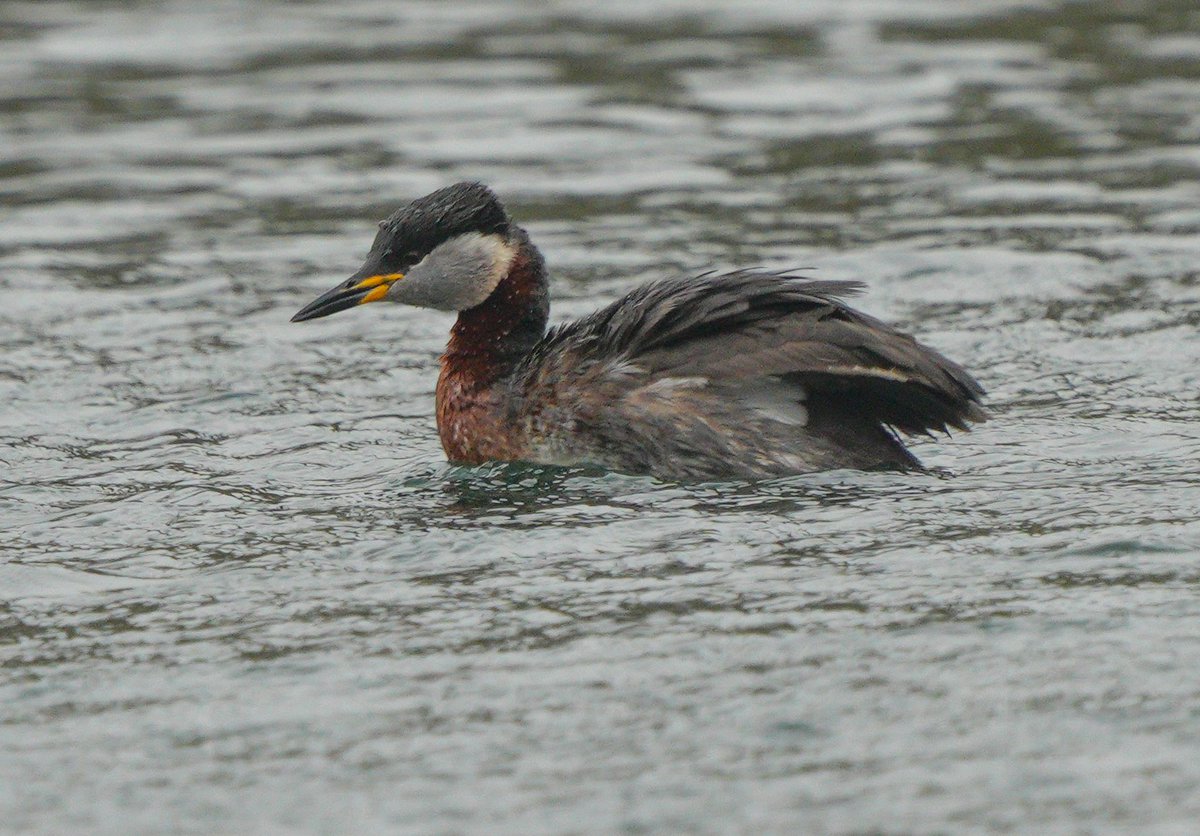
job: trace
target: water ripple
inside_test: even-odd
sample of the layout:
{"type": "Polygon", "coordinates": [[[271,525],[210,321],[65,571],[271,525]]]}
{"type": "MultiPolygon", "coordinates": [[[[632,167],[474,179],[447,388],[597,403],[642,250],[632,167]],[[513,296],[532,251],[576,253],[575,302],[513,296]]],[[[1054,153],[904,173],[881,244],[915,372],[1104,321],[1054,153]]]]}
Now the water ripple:
{"type": "Polygon", "coordinates": [[[564,831],[795,832],[1190,829],[1197,817],[1200,575],[1197,289],[1199,52],[1191,3],[1170,0],[1131,6],[1015,2],[455,3],[63,3],[0,6],[0,289],[0,516],[7,546],[0,561],[0,807],[10,828],[33,831],[564,831]],[[828,473],[756,483],[675,484],[585,469],[445,464],[432,422],[433,373],[450,320],[431,311],[371,311],[301,329],[286,320],[305,300],[354,270],[376,222],[402,201],[463,176],[492,182],[544,249],[555,273],[555,317],[581,315],[649,278],[760,264],[870,282],[862,307],[916,332],[980,375],[995,418],[968,435],[916,444],[932,475],[828,473]]]}

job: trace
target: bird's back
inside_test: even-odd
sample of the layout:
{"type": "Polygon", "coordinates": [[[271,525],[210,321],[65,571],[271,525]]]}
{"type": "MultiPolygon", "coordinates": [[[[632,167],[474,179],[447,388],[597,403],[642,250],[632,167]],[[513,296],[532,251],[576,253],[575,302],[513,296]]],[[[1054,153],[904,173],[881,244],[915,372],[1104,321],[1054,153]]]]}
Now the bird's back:
{"type": "Polygon", "coordinates": [[[506,421],[523,435],[528,458],[553,464],[592,463],[619,470],[685,478],[753,478],[843,467],[864,469],[921,467],[896,436],[960,428],[986,417],[979,403],[983,389],[965,370],[907,335],[848,307],[840,298],[858,291],[858,283],[807,281],[791,276],[756,271],[648,283],[597,313],[551,330],[506,380],[506,421]]]}

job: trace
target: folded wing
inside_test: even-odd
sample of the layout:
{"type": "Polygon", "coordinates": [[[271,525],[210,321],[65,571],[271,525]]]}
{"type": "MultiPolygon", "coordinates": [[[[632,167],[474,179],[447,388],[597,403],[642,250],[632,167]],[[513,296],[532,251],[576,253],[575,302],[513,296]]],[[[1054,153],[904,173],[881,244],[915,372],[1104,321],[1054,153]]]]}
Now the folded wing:
{"type": "MultiPolygon", "coordinates": [[[[681,426],[709,428],[714,436],[751,428],[769,444],[815,445],[836,459],[838,445],[856,449],[846,462],[853,467],[875,455],[881,466],[919,466],[892,433],[919,434],[963,428],[987,417],[979,402],[984,390],[965,370],[917,340],[847,306],[841,299],[860,290],[859,283],[810,281],[784,274],[742,272],[647,284],[592,315],[550,331],[526,364],[523,385],[540,390],[538,396],[569,407],[574,420],[594,422],[655,418],[647,427],[660,434],[672,432],[665,419],[676,406],[681,426]]],[[[760,450],[762,460],[788,461],[789,452],[760,450]]],[[[746,455],[744,444],[715,450],[716,456],[746,455]]],[[[544,420],[539,432],[554,431],[544,420]]]]}

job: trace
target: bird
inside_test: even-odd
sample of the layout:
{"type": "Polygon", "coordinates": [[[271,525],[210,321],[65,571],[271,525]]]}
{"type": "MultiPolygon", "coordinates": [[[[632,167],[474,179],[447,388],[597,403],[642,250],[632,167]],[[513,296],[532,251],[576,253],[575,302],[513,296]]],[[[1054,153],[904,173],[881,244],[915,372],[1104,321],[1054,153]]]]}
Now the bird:
{"type": "Polygon", "coordinates": [[[549,280],[544,256],[490,188],[475,181],[441,188],[402,207],[382,222],[361,269],[295,313],[292,322],[308,321],[369,303],[384,301],[456,313],[436,384],[435,409],[439,438],[449,462],[470,466],[498,460],[586,467],[673,480],[765,479],[833,469],[922,471],[924,467],[900,439],[960,429],[987,419],[981,385],[964,369],[911,336],[849,306],[844,299],[863,290],[861,282],[812,280],[787,271],[748,270],[666,278],[641,285],[593,314],[549,328],[549,280]]]}

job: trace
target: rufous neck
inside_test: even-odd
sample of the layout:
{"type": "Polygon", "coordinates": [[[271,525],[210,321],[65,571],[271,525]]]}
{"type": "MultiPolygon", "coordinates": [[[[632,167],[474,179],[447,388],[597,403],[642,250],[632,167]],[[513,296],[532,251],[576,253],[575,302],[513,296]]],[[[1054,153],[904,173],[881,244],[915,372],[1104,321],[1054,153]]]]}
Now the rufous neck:
{"type": "Polygon", "coordinates": [[[548,285],[543,258],[523,229],[514,227],[512,231],[517,247],[509,272],[499,283],[488,299],[474,308],[460,312],[453,328],[442,363],[447,366],[459,364],[471,368],[492,367],[498,375],[510,368],[529,352],[545,332],[549,311],[548,285]]]}

